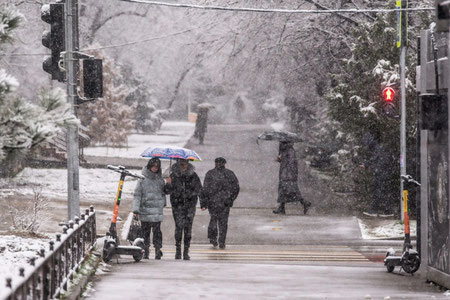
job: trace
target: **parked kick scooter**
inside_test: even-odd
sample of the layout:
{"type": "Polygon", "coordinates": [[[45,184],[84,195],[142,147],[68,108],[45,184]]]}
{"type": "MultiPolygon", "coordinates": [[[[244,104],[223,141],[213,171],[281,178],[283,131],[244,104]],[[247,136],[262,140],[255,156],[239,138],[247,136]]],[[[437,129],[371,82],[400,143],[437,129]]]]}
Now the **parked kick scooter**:
{"type": "Polygon", "coordinates": [[[404,217],[405,234],[405,238],[403,248],[403,254],[400,256],[394,256],[395,252],[393,248],[388,249],[384,263],[386,267],[388,272],[393,272],[395,266],[400,266],[407,274],[412,274],[418,270],[420,266],[421,261],[418,252],[412,249],[411,241],[410,236],[410,228],[407,201],[408,203],[408,194],[407,185],[421,186],[419,185],[421,184],[414,180],[411,175],[401,175],[401,179],[402,179],[405,185],[405,189],[403,191],[404,217]]]}
{"type": "Polygon", "coordinates": [[[142,238],[136,238],[131,246],[120,246],[116,228],[116,224],[121,197],[123,184],[126,176],[129,176],[142,179],[145,177],[131,172],[127,170],[122,166],[114,166],[108,165],[107,168],[121,174],[119,184],[117,195],[115,200],[115,204],[111,224],[109,230],[106,234],[103,251],[103,262],[109,262],[114,255],[119,254],[128,255],[132,255],[135,261],[138,262],[143,258],[144,250],[144,242],[142,238]]]}

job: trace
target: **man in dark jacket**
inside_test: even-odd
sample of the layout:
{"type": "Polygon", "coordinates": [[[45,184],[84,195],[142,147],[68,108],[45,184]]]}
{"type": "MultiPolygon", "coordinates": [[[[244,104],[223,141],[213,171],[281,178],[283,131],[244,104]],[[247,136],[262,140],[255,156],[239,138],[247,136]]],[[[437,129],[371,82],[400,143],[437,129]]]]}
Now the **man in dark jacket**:
{"type": "Polygon", "coordinates": [[[278,214],[285,214],[285,204],[292,202],[302,202],[304,209],[304,214],[306,214],[311,204],[310,202],[303,199],[298,186],[298,162],[296,158],[295,150],[292,142],[287,142],[281,141],[279,145],[279,155],[277,159],[280,163],[278,194],[278,201],[279,205],[278,209],[274,210],[273,213],[278,214]]]}
{"type": "Polygon", "coordinates": [[[170,176],[171,180],[171,184],[168,186],[173,215],[175,223],[175,230],[176,252],[175,259],[181,259],[181,245],[183,233],[184,231],[184,245],[183,260],[190,260],[189,252],[192,230],[193,219],[194,219],[198,197],[201,192],[202,188],[201,182],[198,176],[195,172],[194,166],[188,162],[188,160],[181,159],[172,166],[172,171],[170,176]]]}
{"type": "Polygon", "coordinates": [[[233,171],[225,168],[226,160],[222,157],[215,158],[215,168],[207,172],[205,177],[202,194],[201,193],[200,202],[202,210],[209,209],[210,219],[208,230],[208,238],[213,246],[223,249],[225,248],[228,220],[230,209],[233,205],[234,201],[237,197],[240,189],[238,180],[233,171]]]}

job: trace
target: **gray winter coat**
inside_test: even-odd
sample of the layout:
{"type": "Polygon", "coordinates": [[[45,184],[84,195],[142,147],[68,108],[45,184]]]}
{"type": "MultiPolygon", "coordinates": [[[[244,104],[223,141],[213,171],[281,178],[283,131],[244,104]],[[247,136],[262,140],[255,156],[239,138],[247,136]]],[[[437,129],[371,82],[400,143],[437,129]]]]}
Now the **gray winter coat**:
{"type": "Polygon", "coordinates": [[[166,204],[165,189],[165,182],[160,173],[154,173],[147,169],[147,167],[143,167],[142,174],[146,179],[139,179],[134,192],[134,197],[133,212],[139,214],[139,219],[143,222],[161,222],[163,219],[163,209],[166,204]]]}

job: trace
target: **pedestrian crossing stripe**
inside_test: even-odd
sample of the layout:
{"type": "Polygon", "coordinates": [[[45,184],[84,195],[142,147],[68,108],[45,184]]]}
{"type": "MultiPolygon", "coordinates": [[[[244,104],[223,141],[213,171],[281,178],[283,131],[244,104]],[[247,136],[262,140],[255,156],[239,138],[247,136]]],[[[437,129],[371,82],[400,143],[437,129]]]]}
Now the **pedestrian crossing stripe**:
{"type": "MultiPolygon", "coordinates": [[[[192,259],[217,260],[236,260],[259,261],[322,261],[332,261],[337,262],[341,261],[360,262],[367,262],[370,260],[359,252],[346,248],[342,248],[343,251],[338,251],[331,249],[328,251],[322,248],[317,251],[305,250],[290,250],[274,251],[254,250],[250,249],[246,250],[238,249],[228,249],[224,250],[220,249],[205,249],[194,247],[192,247],[189,253],[192,259]]],[[[171,253],[175,253],[175,248],[170,248],[163,252],[171,253]]]]}

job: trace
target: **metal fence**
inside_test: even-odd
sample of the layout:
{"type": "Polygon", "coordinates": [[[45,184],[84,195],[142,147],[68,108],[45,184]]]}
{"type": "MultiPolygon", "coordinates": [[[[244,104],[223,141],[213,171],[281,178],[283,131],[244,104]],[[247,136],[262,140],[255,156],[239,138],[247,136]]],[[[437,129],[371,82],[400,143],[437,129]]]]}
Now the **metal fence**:
{"type": "Polygon", "coordinates": [[[21,299],[38,299],[42,300],[58,298],[68,287],[70,281],[79,269],[87,256],[95,246],[96,238],[96,225],[95,212],[92,205],[90,208],[85,210],[85,214],[81,214],[80,218],[76,217],[74,221],[70,221],[63,228],[63,234],[56,234],[56,240],[49,241],[49,250],[47,253],[44,248],[40,250],[39,256],[30,260],[30,271],[25,273],[25,268],[20,268],[19,272],[20,278],[20,282],[12,282],[11,278],[6,278],[6,287],[10,290],[4,299],[10,300],[21,299]]]}

